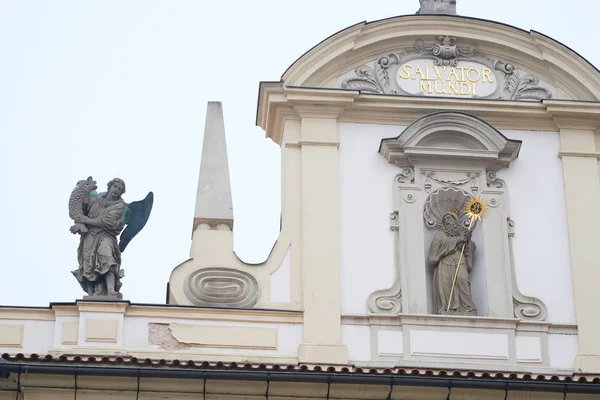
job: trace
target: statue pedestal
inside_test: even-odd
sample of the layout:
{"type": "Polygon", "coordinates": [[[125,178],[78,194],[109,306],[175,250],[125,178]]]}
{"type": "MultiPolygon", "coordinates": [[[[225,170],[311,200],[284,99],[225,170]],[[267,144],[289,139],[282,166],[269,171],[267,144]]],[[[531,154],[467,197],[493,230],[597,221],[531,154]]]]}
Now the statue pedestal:
{"type": "Polygon", "coordinates": [[[119,301],[123,299],[123,297],[122,293],[118,293],[115,295],[87,295],[83,296],[83,300],[86,301],[119,301]]]}

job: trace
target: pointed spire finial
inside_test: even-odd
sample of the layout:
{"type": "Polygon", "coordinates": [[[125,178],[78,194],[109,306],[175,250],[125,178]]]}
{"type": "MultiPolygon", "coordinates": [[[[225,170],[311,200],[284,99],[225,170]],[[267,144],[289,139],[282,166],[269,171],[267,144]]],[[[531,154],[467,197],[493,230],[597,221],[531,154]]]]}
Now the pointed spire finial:
{"type": "Polygon", "coordinates": [[[453,15],[457,15],[456,6],[457,0],[420,0],[421,7],[417,12],[417,14],[438,14],[453,15]]]}
{"type": "Polygon", "coordinates": [[[221,224],[226,224],[233,231],[233,216],[231,191],[226,142],[222,104],[218,102],[208,102],[206,118],[200,171],[197,191],[193,231],[201,224],[206,223],[214,227],[221,224]]]}

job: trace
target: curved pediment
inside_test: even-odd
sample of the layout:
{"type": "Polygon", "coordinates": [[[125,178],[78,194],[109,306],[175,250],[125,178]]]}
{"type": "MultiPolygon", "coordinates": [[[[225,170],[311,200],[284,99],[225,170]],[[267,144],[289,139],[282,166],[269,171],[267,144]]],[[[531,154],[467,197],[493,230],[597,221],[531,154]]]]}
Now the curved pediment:
{"type": "Polygon", "coordinates": [[[521,145],[520,141],[507,139],[497,130],[486,122],[469,114],[457,112],[437,112],[420,118],[409,126],[396,138],[382,139],[379,152],[391,163],[400,166],[414,165],[416,160],[447,160],[474,161],[484,163],[487,169],[498,170],[507,167],[511,161],[517,158],[521,145]]]}
{"type": "Polygon", "coordinates": [[[555,40],[533,31],[529,32],[500,23],[472,18],[454,16],[410,15],[354,25],[333,35],[310,50],[289,67],[281,79],[288,86],[321,87],[358,90],[365,92],[392,95],[442,96],[464,98],[481,98],[511,100],[538,100],[545,99],[600,100],[600,72],[580,55],[555,40]]]}

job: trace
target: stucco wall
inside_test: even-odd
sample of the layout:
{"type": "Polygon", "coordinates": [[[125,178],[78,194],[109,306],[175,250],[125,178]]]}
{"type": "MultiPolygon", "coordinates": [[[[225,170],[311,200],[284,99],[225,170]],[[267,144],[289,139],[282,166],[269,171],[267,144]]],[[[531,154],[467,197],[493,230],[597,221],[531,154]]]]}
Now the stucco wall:
{"type": "Polygon", "coordinates": [[[571,271],[570,266],[565,197],[561,161],[558,155],[560,148],[559,134],[550,132],[516,131],[503,131],[508,138],[523,141],[519,157],[511,164],[510,168],[500,171],[497,175],[507,183],[511,215],[516,224],[514,246],[515,267],[519,288],[523,294],[539,298],[548,306],[549,321],[559,323],[576,323],[575,317],[571,271]]]}
{"type": "MultiPolygon", "coordinates": [[[[514,241],[515,263],[519,288],[523,294],[540,298],[548,307],[550,322],[563,323],[575,323],[562,174],[561,161],[557,156],[559,151],[559,133],[539,132],[505,131],[506,137],[523,141],[522,149],[518,159],[512,163],[510,168],[499,173],[499,177],[507,182],[511,215],[516,224],[516,233],[514,241]]],[[[390,286],[394,278],[393,235],[389,228],[389,215],[392,211],[392,182],[399,169],[389,164],[378,152],[381,139],[398,136],[405,128],[400,126],[345,123],[337,125],[341,144],[339,152],[340,181],[340,253],[342,314],[367,314],[367,299],[370,293],[390,286]]]]}
{"type": "Polygon", "coordinates": [[[390,230],[390,221],[389,216],[393,209],[392,185],[394,176],[399,172],[397,167],[389,164],[378,152],[381,139],[398,136],[404,127],[378,125],[340,123],[338,127],[338,137],[341,144],[339,151],[340,242],[341,294],[342,314],[367,314],[367,297],[374,291],[389,287],[394,280],[394,269],[393,234],[390,230]]]}

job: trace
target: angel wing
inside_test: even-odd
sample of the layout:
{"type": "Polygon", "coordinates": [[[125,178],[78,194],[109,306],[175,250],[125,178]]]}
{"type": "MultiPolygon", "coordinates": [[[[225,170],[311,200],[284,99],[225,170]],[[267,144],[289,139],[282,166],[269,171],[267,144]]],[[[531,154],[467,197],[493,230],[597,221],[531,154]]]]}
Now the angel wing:
{"type": "Polygon", "coordinates": [[[142,200],[127,204],[126,210],[122,217],[123,224],[127,226],[120,236],[119,249],[122,253],[129,243],[142,229],[148,221],[153,205],[153,192],[149,192],[147,196],[142,200]]]}

